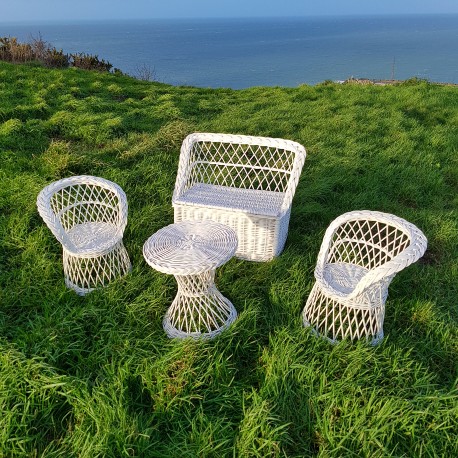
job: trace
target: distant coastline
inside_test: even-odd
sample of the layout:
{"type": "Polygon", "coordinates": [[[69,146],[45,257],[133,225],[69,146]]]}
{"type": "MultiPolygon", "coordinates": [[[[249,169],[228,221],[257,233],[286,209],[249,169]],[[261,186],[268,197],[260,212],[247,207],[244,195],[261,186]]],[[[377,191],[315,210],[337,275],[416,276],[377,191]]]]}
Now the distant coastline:
{"type": "MultiPolygon", "coordinates": [[[[395,85],[405,83],[406,80],[389,80],[391,79],[383,80],[374,80],[366,78],[353,78],[353,77],[346,80],[338,80],[334,82],[341,84],[348,84],[371,85],[382,86],[391,85],[395,85]]],[[[444,86],[452,86],[457,87],[458,83],[442,82],[433,82],[427,81],[430,83],[439,85],[444,86]]]]}
{"type": "Polygon", "coordinates": [[[436,83],[458,84],[458,67],[456,59],[456,44],[458,40],[458,15],[360,17],[356,16],[265,19],[247,19],[108,21],[91,22],[6,24],[0,24],[0,36],[15,36],[24,41],[41,32],[43,38],[66,53],[85,53],[101,56],[125,73],[134,75],[140,66],[149,67],[159,81],[175,85],[187,85],[199,87],[224,87],[238,89],[256,86],[276,86],[295,87],[302,84],[315,85],[327,80],[342,81],[350,79],[352,75],[364,75],[369,80],[385,84],[390,80],[423,79],[436,83]],[[394,76],[392,66],[394,58],[396,62],[394,76]]]}

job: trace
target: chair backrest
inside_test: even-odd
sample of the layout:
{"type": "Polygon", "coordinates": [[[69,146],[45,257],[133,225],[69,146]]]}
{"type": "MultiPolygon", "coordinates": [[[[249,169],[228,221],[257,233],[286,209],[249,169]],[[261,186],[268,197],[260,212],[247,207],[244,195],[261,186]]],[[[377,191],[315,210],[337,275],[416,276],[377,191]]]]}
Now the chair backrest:
{"type": "Polygon", "coordinates": [[[389,283],[396,273],[419,259],[427,249],[427,240],[423,233],[413,224],[394,215],[373,211],[364,210],[345,213],[333,221],[326,231],[321,247],[315,272],[316,278],[322,278],[326,263],[347,263],[357,265],[368,269],[368,273],[361,279],[348,298],[355,297],[377,282],[383,281],[389,283]]]}
{"type": "Polygon", "coordinates": [[[390,260],[402,251],[410,244],[411,238],[409,232],[404,228],[394,225],[390,222],[384,221],[377,219],[358,219],[349,220],[342,223],[334,232],[330,244],[327,262],[333,263],[342,262],[354,264],[369,269],[379,266],[390,260]]]}
{"type": "Polygon", "coordinates": [[[77,225],[89,222],[100,222],[112,224],[122,232],[125,228],[127,221],[127,200],[124,192],[117,184],[99,177],[87,176],[76,176],[57,181],[49,185],[40,192],[37,199],[39,213],[58,240],[65,244],[71,244],[65,234],[68,230],[77,225]]]}
{"type": "Polygon", "coordinates": [[[306,152],[303,146],[295,142],[289,140],[238,135],[207,133],[195,133],[187,136],[182,145],[174,195],[174,200],[196,184],[202,183],[229,187],[278,192],[285,193],[285,198],[290,204],[304,163],[306,152]]]}

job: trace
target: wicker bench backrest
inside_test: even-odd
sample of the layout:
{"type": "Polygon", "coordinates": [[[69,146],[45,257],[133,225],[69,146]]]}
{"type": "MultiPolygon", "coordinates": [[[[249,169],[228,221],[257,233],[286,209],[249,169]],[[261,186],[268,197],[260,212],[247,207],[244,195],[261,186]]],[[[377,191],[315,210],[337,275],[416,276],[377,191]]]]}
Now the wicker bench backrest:
{"type": "Polygon", "coordinates": [[[229,187],[278,192],[283,193],[294,192],[305,158],[305,150],[300,144],[288,140],[225,134],[197,133],[189,135],[184,141],[181,150],[180,163],[176,181],[175,197],[180,195],[197,184],[202,183],[229,187]]]}

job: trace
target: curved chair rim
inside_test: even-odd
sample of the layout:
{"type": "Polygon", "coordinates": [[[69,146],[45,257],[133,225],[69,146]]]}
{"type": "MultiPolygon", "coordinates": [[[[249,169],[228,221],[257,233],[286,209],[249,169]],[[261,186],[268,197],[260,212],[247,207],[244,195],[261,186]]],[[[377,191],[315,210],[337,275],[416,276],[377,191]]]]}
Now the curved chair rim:
{"type": "Polygon", "coordinates": [[[320,250],[318,257],[318,261],[315,270],[315,279],[327,290],[328,294],[332,295],[341,299],[350,300],[360,294],[371,285],[389,276],[393,276],[398,272],[419,259],[425,253],[427,246],[427,240],[422,231],[412,223],[398,216],[378,211],[366,210],[358,210],[345,213],[333,220],[326,231],[320,250]],[[324,278],[324,271],[325,261],[332,237],[336,230],[343,224],[350,221],[359,219],[371,221],[379,221],[392,225],[407,234],[410,239],[410,243],[404,250],[382,265],[369,270],[367,274],[361,279],[352,292],[346,294],[333,288],[324,278]]]}
{"type": "Polygon", "coordinates": [[[128,207],[126,194],[118,184],[104,178],[90,175],[77,175],[79,176],[68,177],[52,182],[40,191],[37,197],[37,205],[38,211],[45,222],[54,235],[62,244],[65,250],[73,255],[81,257],[89,257],[107,252],[121,240],[127,221],[127,215],[128,207]],[[52,196],[57,192],[69,186],[84,184],[98,186],[113,192],[118,196],[119,202],[119,216],[118,235],[113,238],[113,243],[105,244],[99,250],[91,249],[80,249],[71,241],[57,216],[51,208],[50,203],[52,196]]]}

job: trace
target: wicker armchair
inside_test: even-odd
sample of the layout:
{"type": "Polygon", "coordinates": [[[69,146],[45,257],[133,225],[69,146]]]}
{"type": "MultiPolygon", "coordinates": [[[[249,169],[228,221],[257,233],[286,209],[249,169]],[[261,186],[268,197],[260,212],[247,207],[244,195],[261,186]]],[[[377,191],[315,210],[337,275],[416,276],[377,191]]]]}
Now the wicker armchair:
{"type": "Polygon", "coordinates": [[[388,294],[388,287],[396,273],[419,259],[426,252],[427,240],[422,232],[412,224],[396,216],[380,212],[366,211],[355,211],[344,214],[333,221],[326,232],[321,246],[315,271],[316,282],[307,301],[302,314],[304,325],[313,327],[317,334],[324,336],[333,342],[346,338],[354,339],[365,338],[373,344],[379,343],[383,338],[383,327],[385,304],[388,294]]]}
{"type": "Polygon", "coordinates": [[[267,261],[280,254],[283,249],[287,236],[292,202],[307,152],[302,145],[288,140],[237,135],[205,133],[195,133],[187,136],[182,145],[173,199],[175,222],[186,220],[211,220],[228,225],[236,231],[238,239],[237,257],[248,260],[267,261]]]}
{"type": "Polygon", "coordinates": [[[78,294],[83,295],[98,287],[104,286],[110,281],[127,273],[131,268],[130,260],[122,242],[123,233],[127,223],[127,200],[124,192],[118,185],[105,179],[91,176],[76,176],[57,181],[44,188],[39,194],[37,200],[38,211],[47,225],[63,247],[63,264],[66,285],[78,294]]]}

